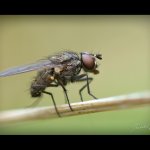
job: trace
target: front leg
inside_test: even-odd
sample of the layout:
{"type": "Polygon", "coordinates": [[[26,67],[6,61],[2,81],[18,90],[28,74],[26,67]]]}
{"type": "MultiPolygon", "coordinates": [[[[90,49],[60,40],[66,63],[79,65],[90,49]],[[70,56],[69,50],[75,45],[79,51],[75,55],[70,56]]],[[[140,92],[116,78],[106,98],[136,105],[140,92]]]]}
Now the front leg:
{"type": "Polygon", "coordinates": [[[74,77],[73,76],[71,82],[73,82],[78,81],[76,82],[81,81],[86,81],[87,83],[79,90],[79,94],[81,99],[81,101],[83,101],[82,92],[87,86],[87,91],[89,95],[93,97],[95,99],[97,99],[91,92],[89,84],[92,82],[93,78],[87,76],[89,75],[85,74],[82,74],[74,77]]]}

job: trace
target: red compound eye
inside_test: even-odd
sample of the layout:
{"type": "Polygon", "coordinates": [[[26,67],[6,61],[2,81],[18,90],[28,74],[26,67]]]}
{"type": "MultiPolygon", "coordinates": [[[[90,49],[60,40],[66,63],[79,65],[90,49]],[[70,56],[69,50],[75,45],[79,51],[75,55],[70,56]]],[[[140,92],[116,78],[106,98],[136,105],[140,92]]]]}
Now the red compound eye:
{"type": "Polygon", "coordinates": [[[86,68],[84,69],[91,70],[95,69],[96,65],[95,58],[91,55],[87,53],[82,53],[82,57],[81,55],[82,59],[83,66],[86,68]]]}

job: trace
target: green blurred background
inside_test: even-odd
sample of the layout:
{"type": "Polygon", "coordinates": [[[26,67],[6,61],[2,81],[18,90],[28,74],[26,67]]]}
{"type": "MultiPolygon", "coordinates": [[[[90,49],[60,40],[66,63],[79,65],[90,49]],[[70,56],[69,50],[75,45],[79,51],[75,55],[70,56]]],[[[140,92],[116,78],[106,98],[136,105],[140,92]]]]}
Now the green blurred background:
{"type": "MultiPolygon", "coordinates": [[[[56,53],[63,50],[72,50],[76,52],[88,51],[94,53],[99,52],[103,54],[103,59],[100,63],[100,75],[89,75],[94,77],[94,80],[91,84],[92,93],[99,98],[107,97],[143,91],[150,89],[149,81],[150,77],[150,16],[112,16],[114,15],[78,16],[73,15],[63,16],[52,15],[40,16],[25,16],[0,16],[0,70],[24,64],[27,64],[56,53]]],[[[4,125],[0,125],[0,134],[150,134],[150,106],[143,106],[136,108],[96,113],[70,117],[33,121],[29,121],[4,125]]],[[[30,84],[37,72],[30,72],[23,74],[4,78],[0,78],[0,111],[5,110],[23,108],[33,103],[36,99],[30,97],[29,88],[30,88],[30,84]]],[[[78,93],[78,90],[84,83],[75,83],[67,85],[68,92],[71,102],[76,102],[80,101],[78,93]]],[[[53,92],[57,105],[64,103],[64,95],[61,88],[50,88],[46,90],[53,92]]],[[[51,98],[45,94],[38,106],[47,106],[52,105],[51,98]]],[[[84,100],[88,100],[92,99],[85,90],[83,94],[84,96],[84,100]]]]}

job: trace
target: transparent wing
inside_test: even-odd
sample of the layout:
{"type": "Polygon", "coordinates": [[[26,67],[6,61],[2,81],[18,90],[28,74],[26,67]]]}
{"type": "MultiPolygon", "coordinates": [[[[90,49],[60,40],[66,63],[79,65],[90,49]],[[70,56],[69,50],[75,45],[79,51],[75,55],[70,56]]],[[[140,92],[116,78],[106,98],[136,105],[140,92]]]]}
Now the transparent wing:
{"type": "Polygon", "coordinates": [[[73,52],[69,52],[65,51],[63,52],[53,56],[49,56],[47,59],[43,59],[34,63],[20,66],[8,69],[1,72],[0,73],[0,77],[2,77],[14,75],[18,74],[32,71],[37,70],[39,70],[43,68],[47,68],[50,69],[54,67],[62,67],[62,63],[63,64],[67,62],[71,62],[71,60],[77,60],[79,59],[77,54],[73,52]]]}
{"type": "Polygon", "coordinates": [[[0,77],[10,76],[13,75],[23,73],[32,71],[41,69],[45,67],[48,67],[49,69],[57,65],[53,64],[50,60],[42,60],[40,61],[39,61],[35,63],[24,65],[8,69],[0,72],[0,77]]]}

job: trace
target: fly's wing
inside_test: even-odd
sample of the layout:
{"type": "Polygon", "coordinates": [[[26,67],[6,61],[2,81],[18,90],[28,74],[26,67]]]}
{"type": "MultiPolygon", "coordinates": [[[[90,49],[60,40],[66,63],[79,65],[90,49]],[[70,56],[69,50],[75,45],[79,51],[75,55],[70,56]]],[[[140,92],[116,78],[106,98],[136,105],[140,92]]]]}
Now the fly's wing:
{"type": "Polygon", "coordinates": [[[72,52],[69,52],[65,51],[63,52],[53,56],[50,56],[46,59],[44,59],[40,61],[30,64],[16,67],[8,69],[4,71],[0,72],[0,77],[2,77],[14,75],[23,73],[32,71],[39,70],[43,68],[47,68],[50,69],[56,67],[60,67],[61,69],[63,68],[63,64],[70,62],[75,59],[78,59],[78,55],[76,53],[72,52]]]}
{"type": "Polygon", "coordinates": [[[0,72],[0,77],[2,77],[14,75],[23,73],[32,71],[37,70],[44,68],[47,68],[48,66],[49,69],[55,66],[54,65],[50,60],[40,60],[42,61],[38,61],[38,62],[26,65],[24,65],[8,69],[4,71],[0,72]]]}

